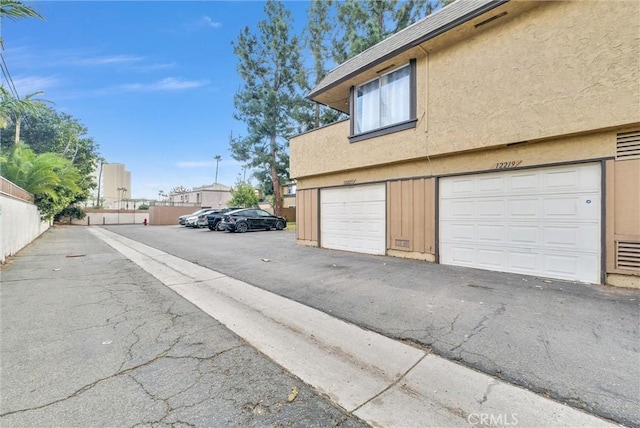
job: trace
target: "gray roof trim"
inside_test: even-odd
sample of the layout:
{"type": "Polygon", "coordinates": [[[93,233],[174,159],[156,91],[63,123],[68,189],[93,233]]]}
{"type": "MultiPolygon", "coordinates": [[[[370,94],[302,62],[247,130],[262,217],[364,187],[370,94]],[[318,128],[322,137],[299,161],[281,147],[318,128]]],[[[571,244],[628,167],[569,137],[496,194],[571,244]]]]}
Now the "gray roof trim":
{"type": "Polygon", "coordinates": [[[341,64],[329,72],[325,77],[306,97],[310,99],[338,85],[360,73],[454,28],[506,3],[511,0],[458,0],[448,6],[430,15],[382,41],[354,57],[341,64]]]}

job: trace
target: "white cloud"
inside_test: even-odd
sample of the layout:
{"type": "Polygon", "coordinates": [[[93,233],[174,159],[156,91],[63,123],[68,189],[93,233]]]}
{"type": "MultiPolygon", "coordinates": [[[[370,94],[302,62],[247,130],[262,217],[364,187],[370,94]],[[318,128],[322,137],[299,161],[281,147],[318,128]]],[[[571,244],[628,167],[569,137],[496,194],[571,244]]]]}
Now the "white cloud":
{"type": "Polygon", "coordinates": [[[137,62],[141,61],[145,58],[139,56],[127,55],[114,55],[110,56],[103,56],[83,58],[79,58],[70,60],[69,63],[80,65],[102,65],[123,64],[137,62]]]}
{"type": "Polygon", "coordinates": [[[208,16],[202,16],[202,17],[194,21],[189,22],[184,24],[184,28],[188,31],[192,32],[197,31],[204,29],[218,29],[222,27],[222,23],[215,20],[208,16]]]}
{"type": "Polygon", "coordinates": [[[206,86],[210,83],[209,80],[185,80],[169,77],[153,83],[138,83],[122,85],[118,88],[128,91],[170,91],[190,89],[202,87],[206,86]]]}
{"type": "MultiPolygon", "coordinates": [[[[197,168],[207,168],[216,167],[216,162],[213,158],[211,161],[185,161],[177,162],[176,166],[180,168],[194,169],[197,168]]],[[[218,165],[220,172],[224,169],[233,168],[235,172],[238,167],[242,168],[242,163],[232,158],[228,158],[226,159],[222,159],[218,165]]]]}
{"type": "Polygon", "coordinates": [[[175,165],[180,168],[192,169],[199,168],[206,168],[215,167],[215,161],[182,161],[184,162],[179,162],[175,165]]]}
{"type": "Polygon", "coordinates": [[[214,28],[216,29],[222,27],[222,23],[215,21],[209,17],[207,16],[203,16],[200,21],[202,25],[210,28],[214,28]]]}
{"type": "Polygon", "coordinates": [[[25,76],[12,79],[20,96],[22,96],[36,92],[43,91],[44,93],[48,89],[59,85],[60,82],[58,78],[51,76],[43,77],[45,76],[25,76]]]}
{"type": "Polygon", "coordinates": [[[172,62],[168,63],[163,63],[144,65],[134,66],[134,70],[141,72],[150,72],[154,71],[171,69],[176,67],[176,63],[175,62],[172,62]]]}

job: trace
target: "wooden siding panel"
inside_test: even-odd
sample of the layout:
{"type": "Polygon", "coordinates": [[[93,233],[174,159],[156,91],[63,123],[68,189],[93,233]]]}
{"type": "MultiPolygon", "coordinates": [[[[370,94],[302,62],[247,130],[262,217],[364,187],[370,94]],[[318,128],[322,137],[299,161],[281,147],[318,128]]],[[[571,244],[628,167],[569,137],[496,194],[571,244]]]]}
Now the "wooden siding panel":
{"type": "Polygon", "coordinates": [[[304,241],[313,241],[317,242],[317,189],[307,189],[305,190],[299,190],[296,194],[296,204],[297,208],[296,213],[296,239],[304,241]]]}
{"type": "Polygon", "coordinates": [[[318,244],[319,238],[318,234],[319,228],[319,220],[318,215],[319,211],[318,207],[319,201],[319,189],[312,189],[309,194],[310,204],[311,209],[310,210],[310,240],[318,244]]]}
{"type": "Polygon", "coordinates": [[[614,201],[615,189],[615,163],[612,159],[605,163],[605,195],[606,200],[604,201],[606,208],[605,239],[605,246],[606,268],[607,272],[612,272],[615,268],[615,241],[614,237],[615,229],[615,205],[614,201]]]}
{"type": "Polygon", "coordinates": [[[436,216],[435,183],[436,179],[427,179],[425,185],[425,201],[427,209],[426,211],[425,234],[425,253],[435,254],[435,248],[436,244],[435,240],[436,216]]]}
{"type": "Polygon", "coordinates": [[[412,198],[413,202],[413,211],[412,238],[413,250],[421,253],[425,253],[425,237],[424,228],[426,224],[425,213],[425,180],[423,179],[413,180],[412,198]]]}
{"type": "Polygon", "coordinates": [[[388,209],[388,248],[395,248],[395,239],[401,236],[401,184],[399,181],[389,182],[388,185],[387,203],[388,209]]]}
{"type": "Polygon", "coordinates": [[[614,177],[615,188],[614,192],[615,206],[615,235],[623,235],[640,236],[640,159],[624,160],[615,162],[614,177]]]}
{"type": "Polygon", "coordinates": [[[388,249],[418,253],[434,253],[435,241],[434,224],[435,226],[434,189],[434,179],[415,179],[396,181],[388,183],[388,200],[387,204],[388,210],[388,249]]]}
{"type": "MultiPolygon", "coordinates": [[[[412,213],[413,209],[412,196],[413,180],[406,180],[401,182],[401,199],[402,197],[401,204],[402,209],[401,224],[401,235],[411,240],[413,226],[412,219],[412,213]]],[[[412,242],[410,242],[410,247],[412,246],[412,242]]]]}

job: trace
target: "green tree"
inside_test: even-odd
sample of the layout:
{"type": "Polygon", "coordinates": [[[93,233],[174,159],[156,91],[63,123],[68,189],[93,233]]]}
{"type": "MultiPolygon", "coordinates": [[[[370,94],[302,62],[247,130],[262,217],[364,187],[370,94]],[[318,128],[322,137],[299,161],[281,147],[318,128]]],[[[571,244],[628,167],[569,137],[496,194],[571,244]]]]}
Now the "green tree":
{"type": "Polygon", "coordinates": [[[50,102],[46,100],[33,98],[40,95],[44,92],[37,92],[29,94],[21,98],[16,98],[7,90],[3,87],[0,87],[0,127],[5,128],[11,123],[14,125],[14,144],[18,144],[20,140],[20,136],[21,124],[24,117],[28,115],[37,115],[43,113],[47,106],[50,102]]]}
{"type": "Polygon", "coordinates": [[[236,186],[231,192],[232,196],[231,200],[228,202],[228,206],[239,207],[250,207],[257,206],[259,201],[254,188],[249,183],[243,182],[239,182],[236,186]]]}
{"type": "Polygon", "coordinates": [[[339,64],[371,47],[391,35],[405,28],[420,19],[428,15],[441,6],[440,0],[411,0],[407,1],[393,0],[348,0],[337,3],[337,23],[340,31],[333,37],[333,60],[339,64]]]}
{"type": "MultiPolygon", "coordinates": [[[[326,76],[328,65],[331,60],[330,37],[333,27],[329,15],[332,6],[334,2],[330,0],[312,0],[308,13],[307,26],[304,33],[304,39],[305,45],[309,50],[313,59],[313,70],[308,72],[303,89],[307,92],[314,87],[326,76]]],[[[306,100],[295,112],[299,127],[298,132],[305,132],[329,124],[346,117],[343,113],[320,104],[306,100]]]]}
{"type": "MultiPolygon", "coordinates": [[[[97,184],[94,177],[94,172],[100,160],[99,147],[92,138],[87,136],[88,130],[78,120],[67,114],[57,112],[51,108],[47,108],[35,114],[27,114],[24,118],[24,125],[21,132],[21,141],[27,145],[37,154],[50,152],[58,154],[70,160],[78,170],[81,176],[80,185],[83,190],[83,195],[88,197],[97,184]]],[[[14,143],[10,135],[14,130],[14,125],[10,124],[7,128],[9,132],[0,134],[0,144],[5,150],[9,150],[14,143]]]]}
{"type": "Polygon", "coordinates": [[[234,117],[246,124],[248,136],[235,138],[231,137],[230,146],[233,157],[251,168],[268,172],[272,182],[276,199],[275,213],[280,215],[282,207],[280,195],[280,177],[277,170],[283,165],[288,166],[288,139],[295,129],[295,120],[292,114],[303,101],[299,88],[304,84],[305,73],[302,66],[300,41],[297,36],[291,34],[293,23],[289,12],[280,1],[268,0],[264,7],[266,18],[258,23],[258,34],[253,34],[247,26],[233,43],[234,52],[238,57],[239,61],[237,69],[244,83],[234,98],[235,110],[234,117]]]}
{"type": "Polygon", "coordinates": [[[36,204],[44,218],[51,219],[77,198],[78,194],[82,194],[82,190],[79,184],[81,177],[78,171],[69,160],[55,153],[49,153],[37,154],[24,144],[19,144],[13,146],[11,150],[0,162],[0,171],[2,176],[34,195],[36,204]]]}
{"type": "Polygon", "coordinates": [[[54,220],[59,221],[63,219],[64,217],[68,218],[68,223],[71,224],[73,219],[77,219],[80,220],[86,217],[86,213],[82,208],[72,205],[65,208],[59,213],[54,217],[54,220]]]}

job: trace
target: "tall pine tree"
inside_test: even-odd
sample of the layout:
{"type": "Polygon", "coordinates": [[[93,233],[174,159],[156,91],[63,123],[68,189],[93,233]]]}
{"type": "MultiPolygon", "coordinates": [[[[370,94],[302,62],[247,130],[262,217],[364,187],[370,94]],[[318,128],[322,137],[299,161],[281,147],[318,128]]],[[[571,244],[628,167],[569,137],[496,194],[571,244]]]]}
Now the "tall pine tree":
{"type": "Polygon", "coordinates": [[[340,32],[333,37],[333,60],[339,64],[356,55],[431,13],[442,5],[441,0],[347,0],[337,4],[337,19],[340,32]]]}
{"type": "Polygon", "coordinates": [[[237,70],[245,83],[234,97],[235,110],[234,117],[246,124],[247,136],[231,138],[230,146],[233,158],[244,163],[249,167],[268,172],[273,184],[275,203],[274,210],[277,215],[281,215],[282,203],[280,184],[282,178],[278,171],[288,170],[288,139],[295,130],[295,121],[292,114],[303,101],[299,92],[304,80],[304,72],[300,55],[301,49],[299,38],[292,34],[293,23],[289,12],[280,1],[268,0],[264,5],[265,19],[259,22],[257,34],[253,34],[247,26],[232,45],[239,60],[237,70]]]}

